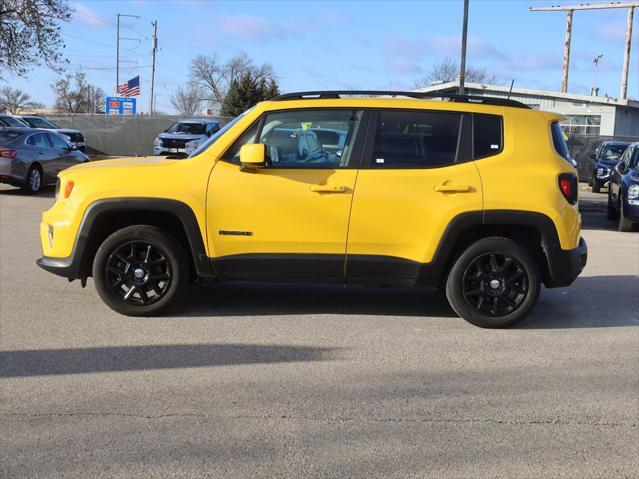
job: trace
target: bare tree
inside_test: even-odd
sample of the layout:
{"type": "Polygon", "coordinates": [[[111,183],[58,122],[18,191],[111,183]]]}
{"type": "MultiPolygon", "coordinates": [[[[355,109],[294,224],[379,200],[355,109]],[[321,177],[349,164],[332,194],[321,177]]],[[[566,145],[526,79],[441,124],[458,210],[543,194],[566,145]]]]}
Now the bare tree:
{"type": "Polygon", "coordinates": [[[87,82],[85,74],[81,72],[77,72],[73,76],[68,74],[54,83],[52,87],[56,95],[55,108],[61,112],[74,113],[91,113],[95,111],[97,103],[102,101],[104,97],[104,93],[102,89],[87,82]]]}
{"type": "Polygon", "coordinates": [[[269,81],[275,78],[273,67],[268,62],[258,66],[253,63],[252,59],[243,53],[223,62],[215,55],[199,55],[191,61],[191,75],[194,82],[201,87],[207,101],[217,108],[221,108],[230,86],[248,72],[257,81],[264,80],[269,81]]]}
{"type": "Polygon", "coordinates": [[[178,87],[177,91],[171,96],[170,100],[172,105],[179,114],[185,116],[193,116],[199,111],[205,99],[205,95],[201,87],[194,83],[190,83],[183,87],[178,87]]]}
{"type": "Polygon", "coordinates": [[[43,63],[57,71],[63,58],[61,49],[65,46],[60,36],[60,23],[69,21],[71,14],[71,10],[65,0],[0,0],[0,70],[7,70],[23,77],[29,68],[43,63]]]}
{"type": "Polygon", "coordinates": [[[8,86],[6,86],[0,89],[0,111],[7,111],[12,114],[20,114],[24,109],[33,108],[40,108],[44,106],[41,103],[33,101],[32,102],[29,94],[19,89],[14,89],[8,86]]]}
{"type": "MultiPolygon", "coordinates": [[[[458,63],[449,58],[445,58],[432,66],[424,77],[415,83],[415,87],[423,87],[432,85],[434,83],[440,82],[445,83],[457,80],[460,75],[460,68],[458,63]]],[[[486,69],[469,66],[466,69],[465,81],[469,82],[480,83],[497,83],[499,80],[499,76],[493,73],[489,73],[486,69]]]]}

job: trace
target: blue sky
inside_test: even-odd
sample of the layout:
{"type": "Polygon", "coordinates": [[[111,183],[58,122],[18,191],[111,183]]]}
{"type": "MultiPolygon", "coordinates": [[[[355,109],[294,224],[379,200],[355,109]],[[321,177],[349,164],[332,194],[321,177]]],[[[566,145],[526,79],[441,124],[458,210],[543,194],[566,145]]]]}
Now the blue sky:
{"type": "MultiPolygon", "coordinates": [[[[171,113],[170,96],[178,86],[188,81],[189,60],[197,54],[217,54],[222,60],[244,51],[257,62],[270,62],[276,70],[282,91],[347,88],[396,89],[413,88],[414,82],[423,77],[431,65],[444,57],[459,58],[462,0],[432,1],[249,1],[163,0],[84,0],[69,2],[75,13],[72,21],[64,26],[62,32],[71,71],[83,70],[91,82],[111,93],[115,82],[115,13],[138,15],[139,19],[123,18],[121,36],[137,39],[123,41],[121,57],[128,62],[121,67],[120,82],[140,74],[142,87],[141,108],[148,110],[151,60],[151,20],[158,20],[159,49],[156,88],[158,109],[171,113]]],[[[564,12],[528,12],[528,6],[581,3],[576,1],[470,0],[468,63],[496,73],[505,85],[514,78],[516,86],[556,90],[560,87],[565,20],[564,12]]],[[[625,35],[626,9],[575,12],[574,19],[569,91],[587,94],[595,79],[592,59],[602,52],[598,78],[601,93],[618,97],[625,35]]],[[[29,92],[33,98],[50,106],[55,100],[50,86],[58,75],[43,67],[30,70],[27,78],[12,78],[11,83],[29,92]]],[[[629,87],[629,96],[639,99],[639,11],[635,15],[629,87]]]]}

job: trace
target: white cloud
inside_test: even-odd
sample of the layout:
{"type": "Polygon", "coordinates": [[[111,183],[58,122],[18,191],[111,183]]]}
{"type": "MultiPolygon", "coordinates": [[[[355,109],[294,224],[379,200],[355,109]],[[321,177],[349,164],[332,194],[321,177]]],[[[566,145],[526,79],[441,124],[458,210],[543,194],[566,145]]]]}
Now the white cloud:
{"type": "Polygon", "coordinates": [[[95,12],[90,8],[84,4],[79,2],[75,2],[70,5],[74,11],[73,18],[85,26],[96,28],[110,26],[113,22],[103,18],[95,12]]]}

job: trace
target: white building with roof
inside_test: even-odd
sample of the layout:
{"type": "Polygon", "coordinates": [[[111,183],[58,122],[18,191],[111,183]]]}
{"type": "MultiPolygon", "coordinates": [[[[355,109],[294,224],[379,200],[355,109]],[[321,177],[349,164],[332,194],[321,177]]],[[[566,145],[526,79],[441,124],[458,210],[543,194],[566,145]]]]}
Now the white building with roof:
{"type": "MultiPolygon", "coordinates": [[[[620,136],[639,137],[639,101],[631,99],[620,100],[612,97],[591,95],[584,95],[515,87],[510,92],[510,87],[490,84],[472,83],[465,83],[466,93],[471,95],[488,96],[513,99],[526,104],[535,109],[563,114],[568,118],[562,124],[565,131],[569,134],[609,136],[620,136]]],[[[435,85],[415,90],[420,92],[439,93],[455,93],[459,86],[459,80],[435,85]]]]}

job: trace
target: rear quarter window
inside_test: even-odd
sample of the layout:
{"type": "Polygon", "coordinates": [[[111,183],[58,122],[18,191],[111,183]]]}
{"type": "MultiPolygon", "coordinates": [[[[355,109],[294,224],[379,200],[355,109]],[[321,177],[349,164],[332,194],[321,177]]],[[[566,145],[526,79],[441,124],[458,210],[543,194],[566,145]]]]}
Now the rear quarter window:
{"type": "Polygon", "coordinates": [[[553,144],[555,149],[557,153],[561,156],[568,162],[572,164],[570,154],[564,136],[564,134],[558,122],[553,122],[551,125],[551,129],[553,144]]]}
{"type": "Polygon", "coordinates": [[[474,158],[477,159],[498,154],[503,150],[503,134],[502,117],[497,115],[477,114],[473,114],[473,137],[474,158]]]}

